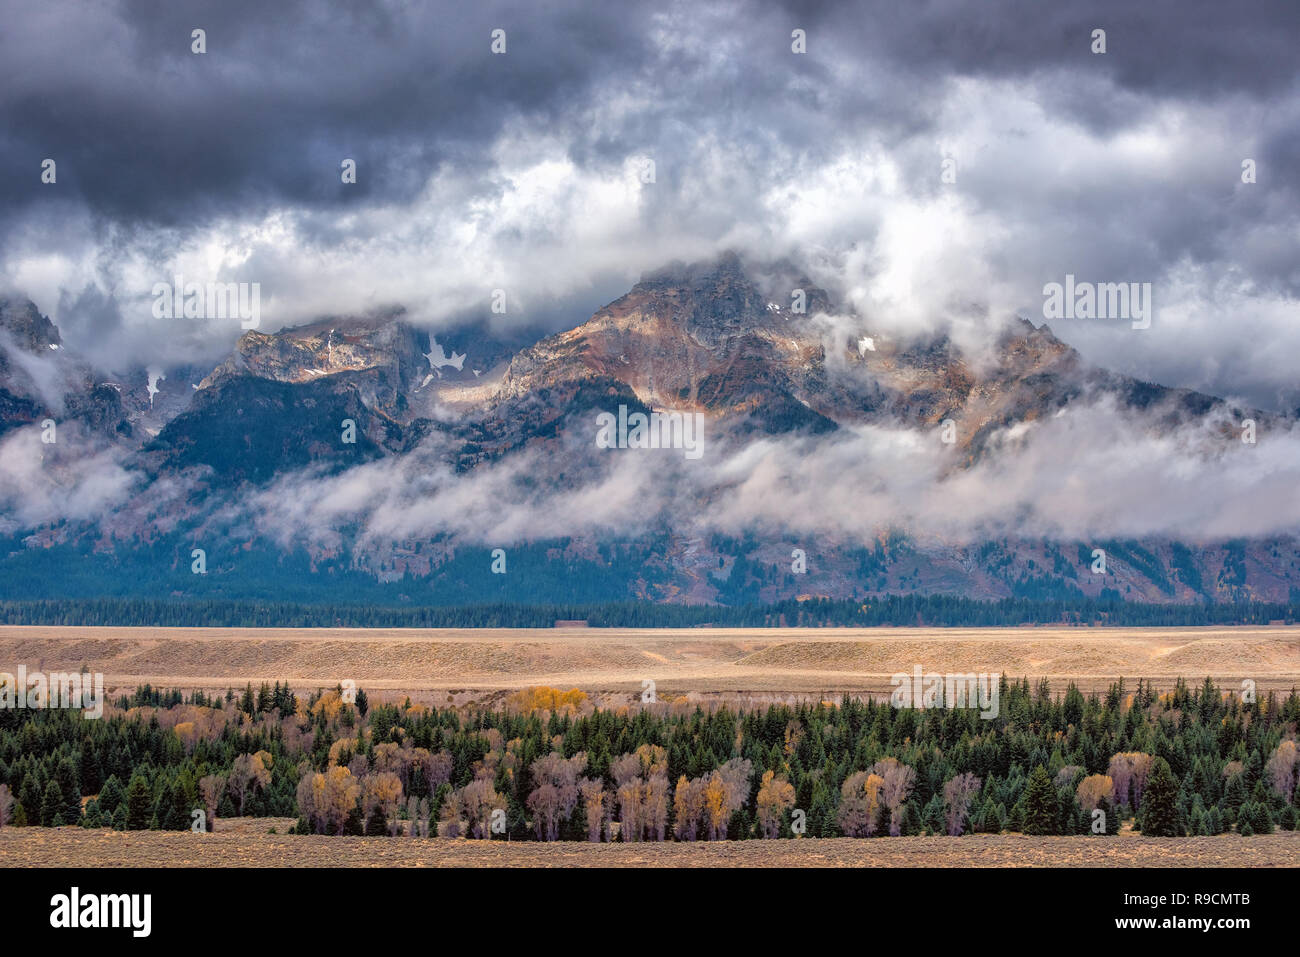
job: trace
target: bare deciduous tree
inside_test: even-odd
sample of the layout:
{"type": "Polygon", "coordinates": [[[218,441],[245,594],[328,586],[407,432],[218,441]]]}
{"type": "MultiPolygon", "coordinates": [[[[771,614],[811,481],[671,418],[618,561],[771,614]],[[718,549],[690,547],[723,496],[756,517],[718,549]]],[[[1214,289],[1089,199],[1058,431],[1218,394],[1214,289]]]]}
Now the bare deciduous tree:
{"type": "Polygon", "coordinates": [[[1152,755],[1139,752],[1123,752],[1113,755],[1109,762],[1108,773],[1114,783],[1114,791],[1112,802],[1116,805],[1129,803],[1130,790],[1132,794],[1132,810],[1138,810],[1147,778],[1151,770],[1154,759],[1152,755]]]}
{"type": "Polygon", "coordinates": [[[0,829],[8,824],[11,819],[12,810],[15,802],[12,793],[7,785],[0,784],[0,829]]]}
{"type": "Polygon", "coordinates": [[[891,757],[880,760],[872,767],[871,772],[881,777],[882,783],[881,797],[890,812],[890,836],[898,836],[901,832],[902,807],[910,794],[915,781],[915,770],[891,757]]]}
{"type": "Polygon", "coordinates": [[[536,787],[528,796],[525,804],[534,815],[534,828],[539,840],[552,841],[558,840],[560,823],[570,815],[576,805],[579,795],[578,777],[586,766],[587,756],[585,752],[581,752],[566,760],[559,752],[553,752],[534,761],[530,767],[536,787]]]}
{"type": "Polygon", "coordinates": [[[644,809],[643,822],[647,839],[658,841],[665,840],[669,816],[669,784],[666,774],[662,771],[654,771],[644,783],[644,809]]]}
{"type": "Polygon", "coordinates": [[[1297,752],[1297,746],[1295,740],[1285,740],[1280,742],[1266,764],[1265,771],[1275,791],[1288,802],[1292,800],[1300,770],[1300,756],[1297,752]]]}
{"type": "Polygon", "coordinates": [[[860,771],[849,776],[841,787],[841,798],[837,816],[837,822],[842,832],[848,837],[872,837],[877,832],[882,812],[884,780],[881,775],[860,771]]]}
{"type": "Polygon", "coordinates": [[[618,807],[619,833],[622,841],[631,842],[647,839],[663,840],[666,835],[669,808],[666,752],[664,748],[656,745],[642,745],[635,752],[623,755],[610,764],[610,773],[615,785],[614,796],[618,807]]]}
{"type": "Polygon", "coordinates": [[[472,781],[461,790],[460,799],[460,807],[467,821],[470,835],[475,838],[488,840],[491,836],[491,820],[493,811],[506,807],[506,798],[497,792],[490,777],[483,776],[472,781]]]}
{"type": "Polygon", "coordinates": [[[747,759],[732,758],[703,780],[703,821],[706,827],[709,840],[726,840],[728,824],[733,813],[741,808],[748,801],[750,771],[753,763],[747,759]]]}
{"type": "Polygon", "coordinates": [[[602,779],[584,778],[579,782],[586,818],[588,841],[598,844],[601,840],[601,836],[605,821],[605,798],[606,794],[602,779]]]}
{"type": "Polygon", "coordinates": [[[981,785],[980,779],[969,771],[955,776],[945,784],[944,791],[946,828],[948,836],[959,836],[964,832],[968,817],[968,811],[971,802],[980,789],[981,785]]]}
{"type": "Polygon", "coordinates": [[[1075,775],[1081,770],[1081,767],[1076,765],[1064,765],[1057,773],[1054,779],[1054,783],[1057,788],[1063,787],[1072,783],[1075,775]]]}
{"type": "Polygon", "coordinates": [[[678,840],[693,841],[697,839],[700,821],[704,808],[704,780],[699,778],[689,780],[683,775],[678,780],[674,795],[674,835],[678,840]]]}
{"type": "Polygon", "coordinates": [[[199,780],[199,793],[206,810],[208,831],[214,830],[220,798],[225,789],[226,784],[224,776],[219,775],[208,775],[199,780]]]}
{"type": "Polygon", "coordinates": [[[267,786],[271,780],[272,755],[265,751],[259,751],[252,755],[245,754],[235,758],[227,779],[227,786],[235,800],[238,813],[242,817],[247,798],[254,792],[267,786]]]}

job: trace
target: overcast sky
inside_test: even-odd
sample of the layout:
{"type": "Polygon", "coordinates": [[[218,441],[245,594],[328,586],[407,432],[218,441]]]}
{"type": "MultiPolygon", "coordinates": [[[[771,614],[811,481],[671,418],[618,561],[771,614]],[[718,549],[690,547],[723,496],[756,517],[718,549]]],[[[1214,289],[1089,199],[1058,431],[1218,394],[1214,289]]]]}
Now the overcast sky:
{"type": "Polygon", "coordinates": [[[1084,2],[680,3],[514,3],[80,2],[0,0],[0,288],[29,296],[60,325],[66,342],[108,365],[217,361],[241,332],[237,322],[153,319],[152,285],[171,279],[260,282],[263,329],[398,303],[430,327],[486,311],[493,288],[507,289],[513,322],[572,327],[666,260],[703,257],[725,248],[801,262],[884,335],[945,326],[970,345],[1015,313],[1043,322],[1043,285],[1065,280],[1152,282],[1155,311],[1149,330],[1107,320],[1053,320],[1053,330],[1098,365],[1292,411],[1300,404],[1294,357],[1300,353],[1300,89],[1300,4],[1209,0],[1084,2]],[[341,183],[340,163],[356,160],[357,183],[341,183]],[[57,182],[41,183],[43,159],[56,160],[57,182]],[[206,53],[191,53],[193,29],[206,30],[206,53]],[[492,53],[492,30],[505,30],[505,54],[492,53]],[[792,52],[793,30],[806,31],[806,53],[792,52]],[[1256,183],[1242,182],[1244,160],[1255,160],[1256,183]],[[1106,52],[1093,53],[1093,30],[1104,29],[1106,52]],[[955,182],[943,182],[943,158],[955,161],[955,182]]]}

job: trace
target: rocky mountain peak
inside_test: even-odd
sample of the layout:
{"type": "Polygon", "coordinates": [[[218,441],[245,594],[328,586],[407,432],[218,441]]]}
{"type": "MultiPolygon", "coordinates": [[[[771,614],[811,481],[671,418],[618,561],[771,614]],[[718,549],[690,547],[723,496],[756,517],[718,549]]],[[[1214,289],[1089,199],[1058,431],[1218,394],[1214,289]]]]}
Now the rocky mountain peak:
{"type": "Polygon", "coordinates": [[[16,346],[28,352],[39,355],[52,351],[63,344],[58,329],[49,318],[41,314],[32,301],[0,298],[0,328],[16,346]]]}
{"type": "Polygon", "coordinates": [[[356,317],[333,317],[268,334],[256,331],[248,331],[239,339],[231,356],[200,383],[201,390],[231,375],[248,375],[273,381],[298,384],[347,373],[383,372],[397,390],[404,391],[418,385],[428,371],[428,336],[405,322],[400,309],[356,317]]]}

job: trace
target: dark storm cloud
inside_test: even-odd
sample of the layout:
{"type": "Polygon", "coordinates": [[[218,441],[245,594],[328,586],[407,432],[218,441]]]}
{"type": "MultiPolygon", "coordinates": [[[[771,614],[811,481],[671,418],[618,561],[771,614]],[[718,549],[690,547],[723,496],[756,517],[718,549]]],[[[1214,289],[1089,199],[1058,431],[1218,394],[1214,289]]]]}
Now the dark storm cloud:
{"type": "MultiPolygon", "coordinates": [[[[246,204],[359,202],[372,190],[397,198],[414,194],[441,161],[474,159],[516,114],[563,126],[607,84],[641,76],[664,106],[815,146],[826,135],[824,110],[842,122],[925,123],[927,88],[950,75],[1024,77],[1043,71],[1101,73],[1122,89],[1158,97],[1269,96],[1294,81],[1300,7],[1290,2],[1237,5],[1218,2],[1047,4],[1034,0],[1000,3],[845,3],[727,6],[723,17],[699,8],[677,8],[671,22],[657,23],[654,8],[638,4],[325,4],[302,0],[181,3],[138,0],[115,6],[49,4],[10,13],[3,43],[5,135],[0,160],[9,173],[0,185],[4,208],[41,198],[38,181],[27,173],[47,155],[59,160],[61,182],[80,193],[96,211],[118,219],[177,225],[246,204]],[[842,82],[862,75],[858,63],[888,64],[890,76],[907,77],[883,97],[842,82]],[[340,189],[337,166],[344,156],[357,159],[364,172],[355,191],[340,189]],[[699,31],[693,45],[662,49],[654,40],[655,31],[699,31]],[[789,29],[808,30],[810,54],[789,68],[789,29]],[[497,26],[508,30],[508,56],[488,56],[489,33],[497,26]],[[1107,56],[1090,54],[1090,30],[1107,29],[1107,56]],[[207,54],[189,52],[194,27],[207,30],[207,54]],[[704,74],[716,83],[705,91],[694,84],[704,74]],[[831,62],[848,70],[837,82],[831,62]]],[[[1067,82],[1042,86],[1061,106],[1098,125],[1123,124],[1132,103],[1067,82]]],[[[574,155],[620,152],[622,139],[663,123],[656,109],[612,130],[577,132],[574,155]]]]}
{"type": "Polygon", "coordinates": [[[219,243],[241,251],[214,271],[263,282],[268,326],[401,301],[422,321],[474,313],[493,286],[511,287],[527,324],[573,326],[647,268],[733,245],[825,264],[821,277],[857,309],[884,324],[950,322],[945,303],[968,303],[990,319],[1041,306],[1041,286],[1070,272],[1095,279],[1164,281],[1165,323],[1143,339],[1095,326],[1053,326],[1092,360],[1163,381],[1221,392],[1249,390],[1283,407],[1296,398],[1284,357],[1300,346],[1285,310],[1300,291],[1295,261],[1300,174],[1295,50],[1300,12],[1295,2],[1229,4],[1219,0],[731,3],[624,4],[581,2],[450,4],[126,0],[113,6],[59,2],[12,6],[0,36],[0,277],[41,298],[38,304],[103,355],[217,356],[231,345],[237,326],[160,333],[147,322],[149,285],[170,276],[176,256],[219,243]],[[655,160],[656,182],[627,199],[617,192],[622,168],[636,155],[655,160]],[[957,185],[939,183],[938,154],[951,146],[960,166],[957,185]],[[58,160],[58,188],[39,183],[42,158],[58,160]],[[1241,186],[1239,163],[1257,159],[1259,185],[1241,186]],[[338,182],[343,157],[358,161],[357,185],[338,182]],[[492,29],[507,30],[507,55],[489,53],[492,29]],[[808,54],[791,55],[793,29],[807,31],[808,54]],[[194,27],[206,30],[207,54],[189,52],[194,27]],[[1090,52],[1094,28],[1106,30],[1106,55],[1090,52]]]}
{"type": "Polygon", "coordinates": [[[1300,31],[1300,7],[1288,0],[1225,3],[1220,0],[1093,0],[1087,3],[1055,3],[1031,0],[973,3],[966,0],[919,0],[913,3],[799,2],[782,3],[789,23],[817,32],[817,42],[907,65],[919,74],[931,71],[974,76],[1024,76],[1040,70],[1103,70],[1122,88],[1157,96],[1202,97],[1241,92],[1261,97],[1286,89],[1296,77],[1295,41],[1300,31]],[[1090,49],[1091,32],[1098,27],[1107,31],[1107,58],[1096,59],[1090,49]]]}
{"type": "Polygon", "coordinates": [[[4,201],[6,207],[43,198],[27,172],[47,156],[57,158],[61,183],[81,194],[96,212],[119,219],[173,225],[231,212],[232,206],[361,201],[371,189],[400,198],[418,190],[433,169],[448,158],[472,159],[519,113],[543,120],[557,117],[572,98],[583,96],[601,74],[615,67],[633,70],[647,55],[634,12],[549,2],[544,17],[531,5],[480,7],[442,5],[225,2],[127,2],[119,8],[56,4],[20,15],[6,27],[3,54],[10,76],[5,85],[4,201]],[[340,189],[339,163],[353,157],[364,172],[353,192],[340,189]],[[496,26],[508,30],[508,56],[488,56],[489,34],[496,26]],[[191,53],[191,30],[206,30],[207,54],[191,53]]]}

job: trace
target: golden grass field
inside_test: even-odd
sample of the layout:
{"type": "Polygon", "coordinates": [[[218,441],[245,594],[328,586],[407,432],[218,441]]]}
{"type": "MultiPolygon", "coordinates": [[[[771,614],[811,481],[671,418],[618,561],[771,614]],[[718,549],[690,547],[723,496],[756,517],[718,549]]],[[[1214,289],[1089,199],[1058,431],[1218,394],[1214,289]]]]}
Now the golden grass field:
{"type": "MultiPolygon", "coordinates": [[[[631,701],[650,678],[659,696],[696,695],[759,704],[802,697],[887,694],[895,672],[990,672],[1049,679],[1059,692],[1071,679],[1086,691],[1102,691],[1119,676],[1150,679],[1164,689],[1181,676],[1196,684],[1208,675],[1226,689],[1252,678],[1261,692],[1300,687],[1300,627],[1173,629],[1020,628],[1014,629],[497,629],[469,630],[123,628],[0,626],[0,670],[89,670],[103,673],[113,695],[141,684],[215,691],[286,679],[301,692],[351,679],[379,698],[403,695],[431,704],[490,703],[519,688],[535,685],[582,689],[603,704],[631,701]]],[[[11,866],[615,866],[642,867],[719,866],[771,867],[812,866],[1058,866],[1300,866],[1300,833],[1151,840],[1128,832],[1112,839],[1007,835],[670,844],[547,844],[284,835],[291,820],[221,820],[214,834],[25,828],[0,830],[0,863],[11,866]]]]}
{"type": "Polygon", "coordinates": [[[293,836],[283,834],[291,819],[249,819],[218,821],[216,833],[84,830],[75,826],[57,829],[7,828],[0,830],[0,866],[23,867],[238,867],[389,866],[412,867],[1010,867],[1294,867],[1300,864],[1300,831],[1244,838],[1236,835],[1172,839],[1144,838],[1129,833],[1113,837],[1030,837],[1016,834],[864,839],[825,839],[621,844],[552,843],[396,838],[293,836]],[[265,833],[274,825],[279,834],[265,833]]]}
{"type": "Polygon", "coordinates": [[[430,704],[485,699],[529,685],[577,687],[603,700],[640,694],[643,680],[654,680],[659,696],[694,693],[738,698],[887,693],[890,675],[922,666],[926,671],[1002,673],[1013,677],[1048,678],[1059,691],[1072,679],[1085,691],[1103,690],[1118,677],[1151,679],[1162,689],[1181,676],[1196,684],[1208,675],[1226,689],[1251,678],[1262,692],[1300,687],[1300,627],[1207,628],[817,629],[483,629],[479,630],[139,628],[0,626],[0,670],[77,670],[83,666],[105,674],[108,689],[119,692],[146,682],[159,686],[216,690],[287,679],[297,690],[331,686],[350,678],[372,693],[409,694],[430,704]]]}

